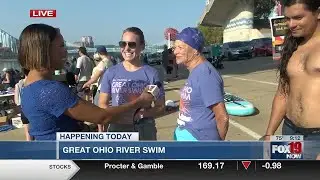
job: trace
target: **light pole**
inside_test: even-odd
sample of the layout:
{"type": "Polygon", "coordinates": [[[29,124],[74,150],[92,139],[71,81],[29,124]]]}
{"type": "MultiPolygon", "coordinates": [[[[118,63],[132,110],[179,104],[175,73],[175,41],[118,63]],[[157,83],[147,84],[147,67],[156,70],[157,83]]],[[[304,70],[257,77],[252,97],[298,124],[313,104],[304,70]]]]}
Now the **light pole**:
{"type": "Polygon", "coordinates": [[[172,34],[168,33],[168,37],[167,44],[168,49],[172,48],[171,47],[171,35],[172,34]]]}

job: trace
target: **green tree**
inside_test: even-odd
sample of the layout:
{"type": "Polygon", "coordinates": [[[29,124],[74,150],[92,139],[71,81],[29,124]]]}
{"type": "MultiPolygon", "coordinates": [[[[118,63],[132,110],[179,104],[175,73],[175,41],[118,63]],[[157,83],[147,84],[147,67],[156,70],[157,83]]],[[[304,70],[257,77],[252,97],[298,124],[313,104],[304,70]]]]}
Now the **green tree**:
{"type": "Polygon", "coordinates": [[[217,43],[222,43],[223,41],[223,28],[221,27],[210,27],[199,25],[198,27],[201,32],[203,33],[205,40],[205,45],[209,45],[217,43]]]}
{"type": "Polygon", "coordinates": [[[254,0],[254,16],[253,23],[254,27],[259,29],[260,28],[265,28],[269,27],[269,22],[268,18],[271,11],[275,5],[275,4],[274,0],[254,0]]]}

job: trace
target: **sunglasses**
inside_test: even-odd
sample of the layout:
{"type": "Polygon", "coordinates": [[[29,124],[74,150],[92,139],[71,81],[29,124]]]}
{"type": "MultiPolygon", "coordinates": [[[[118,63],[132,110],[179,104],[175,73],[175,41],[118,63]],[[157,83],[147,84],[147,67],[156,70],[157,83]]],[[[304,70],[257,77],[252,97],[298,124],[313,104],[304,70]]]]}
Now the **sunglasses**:
{"type": "Polygon", "coordinates": [[[129,48],[131,49],[135,49],[137,45],[137,43],[136,42],[132,42],[120,41],[119,44],[120,48],[124,48],[128,45],[129,48]]]}

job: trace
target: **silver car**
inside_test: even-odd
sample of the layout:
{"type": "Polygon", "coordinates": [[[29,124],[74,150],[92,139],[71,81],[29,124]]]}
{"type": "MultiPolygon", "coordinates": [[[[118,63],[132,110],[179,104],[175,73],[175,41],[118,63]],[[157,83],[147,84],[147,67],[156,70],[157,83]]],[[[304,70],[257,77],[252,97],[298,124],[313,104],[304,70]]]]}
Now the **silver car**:
{"type": "Polygon", "coordinates": [[[247,59],[253,58],[252,57],[252,48],[249,41],[235,41],[237,42],[232,42],[224,43],[222,47],[222,52],[224,56],[225,57],[229,60],[247,59]]]}

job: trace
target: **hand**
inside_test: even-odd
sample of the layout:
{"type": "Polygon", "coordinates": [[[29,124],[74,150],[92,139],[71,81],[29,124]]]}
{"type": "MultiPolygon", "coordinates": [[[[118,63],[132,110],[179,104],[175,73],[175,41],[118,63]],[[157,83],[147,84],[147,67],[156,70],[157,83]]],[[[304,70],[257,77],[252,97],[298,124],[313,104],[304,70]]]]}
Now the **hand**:
{"type": "Polygon", "coordinates": [[[146,87],[138,99],[138,100],[141,105],[141,107],[150,107],[152,103],[154,100],[154,98],[152,94],[148,93],[148,87],[146,87]]]}
{"type": "Polygon", "coordinates": [[[142,118],[146,118],[147,113],[146,115],[146,109],[139,109],[141,110],[137,112],[134,117],[134,120],[138,120],[142,118]]]}
{"type": "Polygon", "coordinates": [[[98,132],[104,132],[104,125],[98,124],[98,132]]]}
{"type": "Polygon", "coordinates": [[[90,88],[90,85],[86,83],[85,83],[82,88],[82,89],[89,88],[90,88]]]}
{"type": "Polygon", "coordinates": [[[139,110],[141,111],[139,111],[135,114],[134,119],[135,121],[141,119],[141,118],[143,115],[143,111],[139,110]]]}
{"type": "Polygon", "coordinates": [[[266,135],[262,136],[259,140],[264,141],[270,141],[270,139],[271,135],[266,135]]]}

